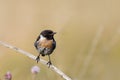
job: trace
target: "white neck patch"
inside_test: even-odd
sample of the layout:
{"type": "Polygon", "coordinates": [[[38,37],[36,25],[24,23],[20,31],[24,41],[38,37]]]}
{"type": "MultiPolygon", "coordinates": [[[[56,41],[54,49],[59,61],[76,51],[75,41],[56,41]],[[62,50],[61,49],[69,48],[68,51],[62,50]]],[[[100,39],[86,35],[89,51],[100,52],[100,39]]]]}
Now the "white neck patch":
{"type": "Polygon", "coordinates": [[[40,40],[45,40],[46,38],[42,35],[40,35],[40,40]]]}

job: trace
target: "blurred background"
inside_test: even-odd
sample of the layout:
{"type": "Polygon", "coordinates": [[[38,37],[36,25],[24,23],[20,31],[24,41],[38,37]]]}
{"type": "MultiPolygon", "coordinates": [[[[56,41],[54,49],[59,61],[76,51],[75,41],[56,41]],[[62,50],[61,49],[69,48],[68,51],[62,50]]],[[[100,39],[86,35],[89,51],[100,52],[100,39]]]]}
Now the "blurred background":
{"type": "MultiPolygon", "coordinates": [[[[35,40],[42,30],[46,29],[50,29],[57,32],[55,38],[57,42],[57,46],[55,52],[51,55],[52,63],[60,69],[74,80],[120,80],[120,23],[120,0],[49,0],[0,0],[0,40],[13,45],[24,50],[29,52],[36,56],[39,55],[33,45],[35,40]]],[[[47,67],[41,64],[42,63],[37,64],[36,61],[32,60],[27,57],[7,48],[0,46],[0,79],[3,80],[6,72],[9,71],[12,73],[12,79],[15,80],[63,80],[59,75],[52,71],[47,67]],[[40,66],[40,72],[36,75],[37,79],[33,79],[33,75],[31,72],[31,68],[34,66],[40,66]]],[[[48,56],[44,57],[40,57],[43,59],[48,60],[48,56]]]]}

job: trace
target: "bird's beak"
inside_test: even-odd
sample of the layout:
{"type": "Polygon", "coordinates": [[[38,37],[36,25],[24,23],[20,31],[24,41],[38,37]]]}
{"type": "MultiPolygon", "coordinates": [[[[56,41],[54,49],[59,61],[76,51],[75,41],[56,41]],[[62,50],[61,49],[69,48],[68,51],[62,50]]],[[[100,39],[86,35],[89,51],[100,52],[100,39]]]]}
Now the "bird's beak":
{"type": "Polygon", "coordinates": [[[57,33],[55,32],[52,33],[52,34],[49,35],[53,35],[57,33]]]}
{"type": "Polygon", "coordinates": [[[53,32],[53,34],[56,34],[58,32],[53,32]]]}

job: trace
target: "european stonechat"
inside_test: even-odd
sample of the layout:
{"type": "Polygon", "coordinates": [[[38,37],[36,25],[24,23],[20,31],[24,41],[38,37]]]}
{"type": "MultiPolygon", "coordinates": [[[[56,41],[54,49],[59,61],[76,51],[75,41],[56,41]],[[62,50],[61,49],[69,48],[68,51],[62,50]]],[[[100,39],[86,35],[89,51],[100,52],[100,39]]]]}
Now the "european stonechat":
{"type": "Polygon", "coordinates": [[[51,30],[43,30],[40,34],[36,40],[34,44],[35,47],[39,53],[39,54],[36,59],[37,63],[38,63],[40,59],[40,55],[44,56],[47,55],[48,55],[49,60],[47,64],[49,65],[50,68],[50,66],[52,63],[51,64],[50,54],[52,54],[52,53],[56,47],[56,42],[54,38],[54,34],[56,34],[56,32],[54,32],[51,30]]]}

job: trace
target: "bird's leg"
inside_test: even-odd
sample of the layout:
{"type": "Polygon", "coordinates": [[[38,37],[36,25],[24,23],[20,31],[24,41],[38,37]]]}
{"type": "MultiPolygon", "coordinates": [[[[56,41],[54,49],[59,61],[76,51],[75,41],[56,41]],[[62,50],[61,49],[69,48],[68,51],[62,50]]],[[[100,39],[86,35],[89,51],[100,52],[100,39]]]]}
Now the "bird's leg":
{"type": "Polygon", "coordinates": [[[36,59],[37,63],[40,61],[40,52],[36,59]]]}
{"type": "Polygon", "coordinates": [[[48,55],[49,59],[48,63],[47,61],[48,67],[49,69],[50,65],[52,65],[50,57],[50,55],[48,55]]]}

